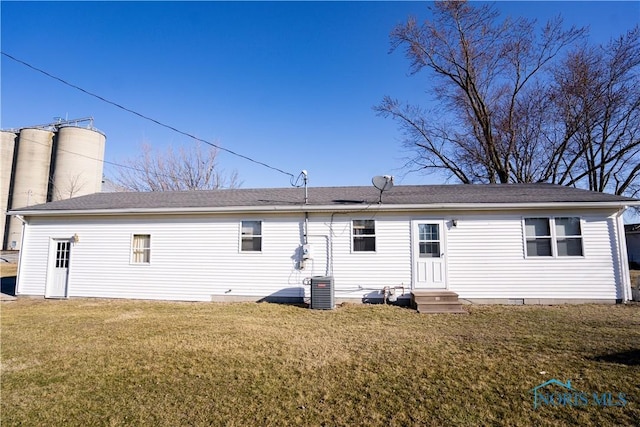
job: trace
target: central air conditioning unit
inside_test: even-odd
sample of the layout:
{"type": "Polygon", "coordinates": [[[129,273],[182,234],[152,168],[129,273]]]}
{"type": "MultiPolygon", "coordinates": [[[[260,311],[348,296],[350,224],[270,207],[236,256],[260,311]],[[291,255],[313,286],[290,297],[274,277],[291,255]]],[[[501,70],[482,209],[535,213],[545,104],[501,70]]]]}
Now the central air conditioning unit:
{"type": "Polygon", "coordinates": [[[311,278],[311,309],[330,310],[334,308],[334,284],[332,276],[315,276],[311,278]]]}

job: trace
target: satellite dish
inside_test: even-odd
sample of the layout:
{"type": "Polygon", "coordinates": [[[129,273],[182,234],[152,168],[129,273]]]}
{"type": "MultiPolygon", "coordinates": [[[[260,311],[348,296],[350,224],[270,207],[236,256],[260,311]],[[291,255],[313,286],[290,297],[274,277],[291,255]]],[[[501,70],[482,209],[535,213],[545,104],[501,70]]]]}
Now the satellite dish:
{"type": "Polygon", "coordinates": [[[375,176],[372,180],[373,186],[382,192],[387,191],[393,188],[394,183],[393,180],[393,176],[388,175],[384,175],[382,176],[375,176]]]}
{"type": "Polygon", "coordinates": [[[382,203],[382,195],[384,191],[387,191],[393,188],[393,176],[387,175],[377,176],[373,177],[372,182],[375,188],[377,188],[380,192],[380,197],[378,203],[382,203]]]}

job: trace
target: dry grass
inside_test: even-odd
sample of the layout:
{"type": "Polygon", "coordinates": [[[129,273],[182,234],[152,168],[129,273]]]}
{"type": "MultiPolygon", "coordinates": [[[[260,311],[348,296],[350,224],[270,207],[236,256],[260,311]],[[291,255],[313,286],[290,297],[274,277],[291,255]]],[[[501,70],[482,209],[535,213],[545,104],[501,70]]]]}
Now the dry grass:
{"type": "Polygon", "coordinates": [[[631,270],[630,273],[631,283],[634,288],[638,286],[639,283],[640,285],[640,270],[631,270]]]}
{"type": "Polygon", "coordinates": [[[12,263],[0,262],[0,277],[9,277],[16,276],[17,272],[17,264],[12,263]]]}
{"type": "Polygon", "coordinates": [[[75,299],[67,301],[23,299],[2,306],[2,422],[7,425],[365,425],[635,425],[640,417],[640,306],[470,307],[470,315],[420,315],[408,309],[388,306],[346,306],[326,313],[288,305],[181,303],[75,299]],[[625,392],[629,403],[624,407],[534,408],[531,388],[551,378],[570,380],[581,391],[625,392]]]}

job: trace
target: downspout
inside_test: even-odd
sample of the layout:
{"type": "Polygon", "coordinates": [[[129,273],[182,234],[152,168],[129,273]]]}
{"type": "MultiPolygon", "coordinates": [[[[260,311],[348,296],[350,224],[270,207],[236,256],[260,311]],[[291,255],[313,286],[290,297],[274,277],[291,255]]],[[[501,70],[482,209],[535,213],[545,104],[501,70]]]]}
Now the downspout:
{"type": "Polygon", "coordinates": [[[299,260],[299,267],[298,265],[299,270],[305,270],[307,262],[309,258],[309,255],[307,251],[309,251],[308,240],[308,236],[309,232],[308,228],[309,224],[309,214],[307,210],[304,212],[303,235],[300,257],[299,260]]]}
{"type": "Polygon", "coordinates": [[[22,215],[14,215],[16,219],[18,219],[22,224],[22,230],[20,250],[18,254],[18,265],[16,275],[16,284],[14,292],[15,292],[16,296],[19,294],[19,290],[21,287],[21,274],[20,274],[22,262],[23,253],[25,250],[25,244],[24,246],[28,222],[26,220],[22,215]]]}
{"type": "MultiPolygon", "coordinates": [[[[306,262],[308,258],[308,254],[309,253],[305,252],[309,250],[308,244],[309,224],[309,212],[305,210],[304,214],[303,241],[301,267],[304,268],[306,267],[306,262]]],[[[303,175],[303,182],[305,194],[304,195],[304,206],[308,205],[308,175],[306,170],[304,170],[300,173],[303,175]]]]}
{"type": "Polygon", "coordinates": [[[308,230],[309,222],[309,212],[305,210],[304,215],[304,221],[303,240],[303,244],[306,245],[308,244],[308,238],[309,228],[308,230]]]}
{"type": "Polygon", "coordinates": [[[629,268],[625,233],[624,228],[623,214],[626,209],[626,206],[619,209],[616,217],[617,225],[616,223],[618,241],[619,241],[618,249],[620,264],[621,284],[622,288],[623,304],[631,300],[632,291],[631,290],[630,273],[629,268]]]}

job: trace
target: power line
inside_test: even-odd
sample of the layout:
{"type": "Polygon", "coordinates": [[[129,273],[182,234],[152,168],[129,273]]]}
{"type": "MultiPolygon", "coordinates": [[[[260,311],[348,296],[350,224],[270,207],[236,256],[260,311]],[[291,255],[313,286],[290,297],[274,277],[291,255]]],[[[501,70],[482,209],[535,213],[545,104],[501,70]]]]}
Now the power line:
{"type": "MultiPolygon", "coordinates": [[[[57,151],[71,154],[91,160],[101,163],[122,168],[131,170],[145,174],[146,174],[150,171],[135,166],[118,163],[100,158],[89,156],[85,154],[80,153],[57,147],[57,151]]],[[[155,171],[153,175],[160,177],[168,178],[174,180],[180,180],[177,176],[159,172],[155,171]]],[[[45,147],[48,145],[39,141],[27,138],[20,136],[20,141],[23,141],[40,145],[45,147]]],[[[114,180],[118,180],[117,176],[114,180]]]]}
{"type": "Polygon", "coordinates": [[[293,174],[283,170],[234,151],[217,145],[208,141],[195,136],[187,132],[178,129],[173,126],[169,125],[112,101],[69,82],[46,71],[34,66],[1,50],[0,53],[10,59],[44,75],[60,82],[61,83],[102,101],[123,110],[168,129],[180,134],[209,145],[215,148],[235,156],[270,169],[285,175],[289,176],[291,181],[296,178],[293,174]]]}

